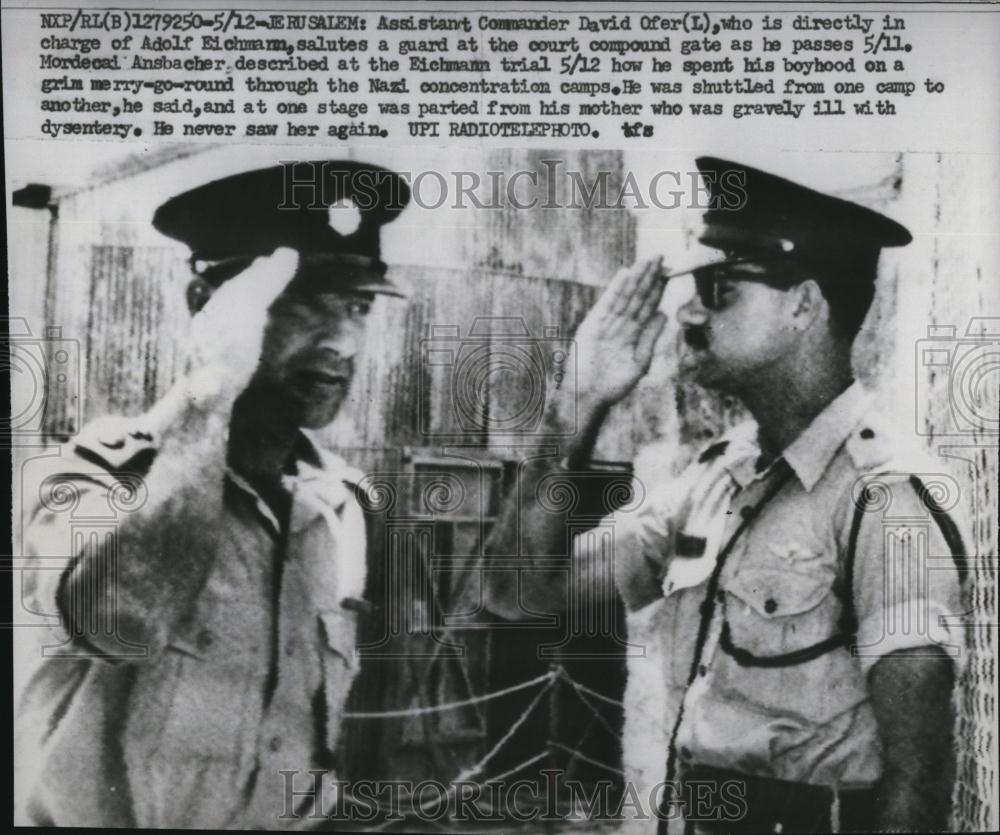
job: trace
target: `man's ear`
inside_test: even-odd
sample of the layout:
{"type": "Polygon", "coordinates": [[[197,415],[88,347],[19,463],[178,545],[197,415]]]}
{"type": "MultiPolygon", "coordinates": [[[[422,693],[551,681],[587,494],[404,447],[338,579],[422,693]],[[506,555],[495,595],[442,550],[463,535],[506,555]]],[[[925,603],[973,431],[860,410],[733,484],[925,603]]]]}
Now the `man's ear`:
{"type": "Polygon", "coordinates": [[[793,314],[798,321],[797,330],[804,330],[813,324],[819,316],[823,315],[827,308],[827,303],[817,282],[812,279],[807,279],[794,287],[794,305],[793,314]]]}
{"type": "Polygon", "coordinates": [[[201,276],[197,276],[189,282],[186,292],[186,297],[188,308],[192,315],[198,313],[205,305],[211,297],[216,288],[201,276]]]}

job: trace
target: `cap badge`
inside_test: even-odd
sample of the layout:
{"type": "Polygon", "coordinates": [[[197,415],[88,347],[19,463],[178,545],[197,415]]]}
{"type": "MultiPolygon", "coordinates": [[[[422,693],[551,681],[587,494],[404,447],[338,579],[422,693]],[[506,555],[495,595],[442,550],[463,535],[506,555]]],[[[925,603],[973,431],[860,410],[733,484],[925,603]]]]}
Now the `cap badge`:
{"type": "Polygon", "coordinates": [[[352,235],[360,226],[362,217],[357,205],[350,199],[342,199],[328,206],[328,221],[331,228],[342,236],[352,235]]]}

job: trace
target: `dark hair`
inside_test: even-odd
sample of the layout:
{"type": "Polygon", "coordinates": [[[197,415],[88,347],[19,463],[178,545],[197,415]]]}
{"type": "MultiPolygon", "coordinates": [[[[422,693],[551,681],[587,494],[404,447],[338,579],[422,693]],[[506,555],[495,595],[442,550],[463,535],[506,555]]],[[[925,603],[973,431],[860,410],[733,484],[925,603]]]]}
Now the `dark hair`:
{"type": "Polygon", "coordinates": [[[810,264],[805,266],[804,278],[811,278],[816,281],[830,309],[831,325],[835,335],[853,341],[860,330],[874,299],[878,256],[877,251],[873,256],[858,257],[845,261],[820,265],[810,264]]]}

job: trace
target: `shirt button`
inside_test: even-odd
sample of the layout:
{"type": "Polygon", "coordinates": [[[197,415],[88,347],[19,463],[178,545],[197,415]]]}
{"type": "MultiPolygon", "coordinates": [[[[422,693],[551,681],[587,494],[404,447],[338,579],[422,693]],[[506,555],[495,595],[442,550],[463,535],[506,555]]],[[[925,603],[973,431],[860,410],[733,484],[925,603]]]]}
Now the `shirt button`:
{"type": "Polygon", "coordinates": [[[752,506],[744,506],[739,510],[741,516],[744,520],[749,519],[753,512],[752,506]]]}
{"type": "Polygon", "coordinates": [[[875,433],[871,428],[865,428],[860,431],[860,437],[867,440],[873,438],[875,433]]]}
{"type": "Polygon", "coordinates": [[[768,598],[765,602],[764,606],[765,610],[768,614],[774,613],[778,607],[777,601],[772,598],[768,598]]]}
{"type": "Polygon", "coordinates": [[[210,630],[204,628],[197,636],[196,642],[199,649],[206,650],[212,646],[214,642],[214,637],[210,630]]]}
{"type": "Polygon", "coordinates": [[[721,604],[725,602],[725,590],[719,589],[716,593],[716,598],[717,602],[721,604]]]}
{"type": "Polygon", "coordinates": [[[294,643],[290,642],[286,646],[286,653],[287,657],[294,657],[296,651],[296,647],[294,643]]]}
{"type": "Polygon", "coordinates": [[[269,743],[269,747],[272,752],[277,752],[281,750],[282,746],[282,740],[280,736],[275,736],[270,739],[269,743]]]}
{"type": "Polygon", "coordinates": [[[706,665],[703,664],[699,666],[698,671],[699,675],[703,677],[706,676],[708,671],[706,665]]]}

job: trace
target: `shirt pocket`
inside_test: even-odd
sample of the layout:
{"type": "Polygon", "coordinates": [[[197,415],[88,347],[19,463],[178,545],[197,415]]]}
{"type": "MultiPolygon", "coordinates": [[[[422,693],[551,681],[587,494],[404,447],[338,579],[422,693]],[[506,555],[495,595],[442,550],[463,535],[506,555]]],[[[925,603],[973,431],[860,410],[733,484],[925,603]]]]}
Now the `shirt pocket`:
{"type": "Polygon", "coordinates": [[[252,747],[250,730],[247,726],[250,710],[250,697],[254,683],[244,670],[211,657],[200,634],[192,640],[178,638],[170,642],[165,649],[166,658],[175,666],[174,692],[166,722],[162,745],[166,748],[199,757],[225,759],[235,763],[252,747]]]}
{"type": "Polygon", "coordinates": [[[355,656],[356,614],[341,610],[328,610],[319,613],[321,640],[320,655],[323,678],[325,713],[325,738],[328,751],[335,752],[339,741],[344,706],[359,665],[355,656]]]}
{"type": "Polygon", "coordinates": [[[812,571],[797,571],[787,567],[780,568],[749,567],[740,571],[725,584],[726,598],[726,615],[733,645],[758,656],[773,656],[799,650],[830,637],[836,630],[836,607],[832,605],[834,573],[831,567],[819,562],[812,571]]]}
{"type": "Polygon", "coordinates": [[[171,640],[148,668],[140,667],[131,695],[123,742],[128,765],[137,775],[157,773],[164,762],[181,763],[191,758],[239,763],[250,747],[247,735],[255,724],[248,714],[251,707],[249,681],[209,659],[197,640],[177,637],[171,640]]]}

